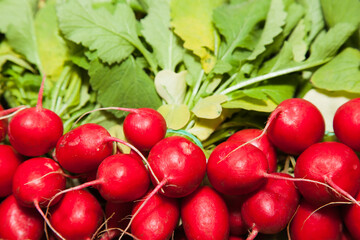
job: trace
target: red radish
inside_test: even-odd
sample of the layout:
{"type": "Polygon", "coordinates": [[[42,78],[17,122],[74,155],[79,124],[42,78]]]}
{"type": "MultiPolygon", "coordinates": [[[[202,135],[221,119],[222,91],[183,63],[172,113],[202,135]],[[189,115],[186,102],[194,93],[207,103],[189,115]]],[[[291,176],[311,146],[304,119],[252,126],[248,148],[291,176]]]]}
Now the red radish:
{"type": "Polygon", "coordinates": [[[119,229],[117,228],[124,229],[125,229],[130,220],[129,217],[131,214],[133,206],[133,202],[117,203],[107,201],[105,207],[105,211],[106,219],[108,219],[107,224],[107,232],[102,235],[101,240],[109,240],[115,238],[115,237],[120,235],[120,231],[116,229],[119,229]]]}
{"type": "MultiPolygon", "coordinates": [[[[12,187],[15,198],[23,205],[29,207],[46,207],[52,197],[58,192],[66,188],[66,180],[64,176],[64,173],[58,164],[50,158],[39,157],[27,160],[20,164],[16,170],[13,179],[13,183],[12,187]]],[[[54,204],[61,198],[57,198],[51,203],[54,204]]]]}
{"type": "Polygon", "coordinates": [[[318,206],[305,202],[301,202],[297,211],[292,220],[290,224],[290,235],[292,240],[309,240],[314,239],[318,240],[322,239],[323,240],[327,239],[332,240],[340,240],[342,235],[342,222],[339,210],[337,207],[330,206],[319,209],[318,210],[318,206]]]}
{"type": "Polygon", "coordinates": [[[59,140],[56,146],[55,158],[63,168],[73,173],[87,173],[96,170],[102,160],[111,155],[113,150],[113,146],[112,142],[106,140],[107,137],[111,137],[107,130],[103,127],[97,124],[91,123],[87,123],[76,128],[63,135],[59,140]]]}
{"type": "Polygon", "coordinates": [[[320,186],[312,183],[300,182],[296,182],[297,187],[306,200],[315,204],[324,204],[335,201],[344,200],[344,197],[352,200],[359,190],[360,184],[360,163],[359,159],[353,150],[349,147],[341,143],[335,142],[323,142],[314,144],[304,151],[297,159],[296,165],[294,170],[295,178],[305,178],[321,182],[326,183],[338,191],[338,195],[325,186],[320,186]]]}
{"type": "Polygon", "coordinates": [[[263,132],[263,130],[257,129],[244,129],[235,133],[231,136],[229,137],[228,141],[239,141],[246,142],[250,141],[251,144],[263,151],[268,161],[269,167],[269,171],[267,172],[276,172],[277,166],[277,157],[275,149],[266,134],[263,134],[260,138],[256,138],[259,137],[263,132]]]}
{"type": "Polygon", "coordinates": [[[78,121],[85,115],[95,111],[108,110],[117,110],[129,112],[129,113],[125,118],[123,124],[123,128],[124,134],[128,142],[134,146],[139,150],[143,152],[149,151],[154,145],[165,137],[167,129],[166,122],[164,118],[160,113],[153,109],[149,108],[140,108],[136,109],[132,108],[112,107],[106,107],[93,110],[82,115],[77,121],[78,121]]]}
{"type": "Polygon", "coordinates": [[[207,176],[212,186],[219,192],[229,195],[242,195],[247,194],[257,189],[265,183],[266,179],[264,176],[268,170],[268,162],[263,152],[255,146],[248,144],[243,145],[243,142],[231,141],[227,141],[218,145],[212,152],[208,160],[207,169],[207,176]]]}
{"type": "Polygon", "coordinates": [[[160,182],[165,182],[161,193],[169,197],[183,197],[191,193],[199,186],[205,175],[206,169],[206,158],[204,153],[201,148],[186,138],[179,136],[172,136],[164,139],[157,143],[151,150],[148,157],[148,162],[153,172],[152,179],[154,186],[160,182]],[[154,177],[154,174],[157,178],[157,181],[154,177]]]}
{"type": "MultiPolygon", "coordinates": [[[[255,238],[259,232],[265,234],[276,234],[282,231],[287,225],[296,211],[299,204],[300,196],[293,182],[287,180],[275,179],[268,179],[267,183],[258,190],[246,198],[242,205],[241,214],[244,221],[252,230],[247,239],[251,240],[255,238]]],[[[290,174],[276,173],[277,175],[291,178],[290,174]]]]}
{"type": "Polygon", "coordinates": [[[89,239],[93,239],[95,233],[100,226],[103,221],[103,212],[101,206],[96,198],[88,192],[84,190],[74,190],[66,193],[58,204],[55,205],[50,211],[50,217],[49,217],[51,224],[61,236],[68,240],[89,239]]]}
{"type": "Polygon", "coordinates": [[[135,216],[133,217],[131,225],[131,233],[141,240],[161,240],[170,239],[179,221],[180,213],[179,207],[178,200],[173,198],[169,198],[157,193],[152,192],[151,190],[145,198],[146,203],[144,206],[143,201],[138,201],[135,205],[132,212],[135,216]]]}
{"type": "Polygon", "coordinates": [[[25,109],[17,113],[11,120],[8,127],[8,131],[9,141],[16,151],[25,156],[40,156],[49,152],[53,148],[55,147],[57,142],[63,133],[63,124],[61,119],[57,114],[50,110],[42,107],[42,99],[45,77],[44,77],[42,81],[38,96],[38,101],[36,107],[25,109]]]}
{"type": "Polygon", "coordinates": [[[360,151],[360,98],[355,98],[345,103],[338,108],[334,116],[333,122],[333,126],[336,137],[343,143],[350,147],[356,151],[360,151]]]}
{"type": "Polygon", "coordinates": [[[165,119],[160,113],[153,109],[147,108],[132,109],[126,117],[123,124],[124,135],[129,142],[137,148],[142,151],[149,151],[154,145],[165,137],[167,128],[165,119]]]}
{"type": "Polygon", "coordinates": [[[11,194],[12,192],[12,180],[16,170],[23,160],[23,157],[16,152],[10,145],[0,145],[0,197],[5,197],[11,194]]]}
{"type": "Polygon", "coordinates": [[[242,217],[241,212],[241,208],[245,198],[246,197],[240,196],[223,195],[222,197],[224,200],[227,206],[229,212],[229,216],[230,234],[234,236],[241,236],[246,234],[248,230],[248,226],[245,223],[242,217]]]}
{"type": "Polygon", "coordinates": [[[91,186],[96,186],[96,188],[104,199],[108,201],[125,202],[136,200],[144,195],[148,190],[150,183],[150,178],[147,170],[142,162],[128,154],[115,154],[104,159],[99,166],[97,172],[96,179],[92,181],[58,192],[53,198],[70,191],[82,189],[91,186]]]}
{"type": "Polygon", "coordinates": [[[208,186],[200,187],[194,192],[184,198],[181,204],[181,217],[185,233],[188,239],[197,240],[228,239],[230,230],[229,223],[229,214],[225,202],[218,193],[208,186]]]}
{"type": "MultiPolygon", "coordinates": [[[[0,142],[1,142],[5,139],[7,132],[8,123],[6,119],[4,120],[0,120],[0,142]]],[[[3,109],[3,108],[0,104],[0,113],[3,109]]],[[[1,117],[1,113],[0,115],[1,117]]]]}
{"type": "MultiPolygon", "coordinates": [[[[357,205],[353,204],[350,206],[346,206],[345,209],[344,217],[343,217],[345,225],[349,232],[351,236],[355,239],[360,239],[360,207],[357,205]]],[[[360,191],[357,195],[356,200],[359,201],[360,201],[360,191]]]]}
{"type": "Polygon", "coordinates": [[[149,187],[150,183],[150,178],[147,170],[145,167],[138,159],[134,158],[127,154],[117,154],[108,157],[102,162],[98,168],[97,175],[97,180],[94,180],[99,184],[97,188],[104,199],[111,201],[129,202],[138,199],[144,195],[147,191],[149,187]]]}
{"type": "Polygon", "coordinates": [[[27,239],[40,240],[44,234],[44,221],[40,214],[34,209],[25,207],[20,205],[12,194],[0,203],[0,239],[20,239],[18,240],[27,239]]]}
{"type": "Polygon", "coordinates": [[[313,144],[322,140],[325,130],[325,123],[322,115],[315,105],[304,99],[298,98],[293,98],[282,101],[269,117],[267,129],[265,130],[271,142],[278,148],[285,153],[297,155],[313,144]]]}

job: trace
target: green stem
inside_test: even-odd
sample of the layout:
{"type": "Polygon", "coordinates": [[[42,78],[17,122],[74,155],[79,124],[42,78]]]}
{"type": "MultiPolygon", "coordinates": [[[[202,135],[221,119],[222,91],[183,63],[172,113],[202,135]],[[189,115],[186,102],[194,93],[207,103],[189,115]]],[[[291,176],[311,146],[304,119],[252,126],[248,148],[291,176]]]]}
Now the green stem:
{"type": "Polygon", "coordinates": [[[263,75],[251,78],[228,88],[219,93],[224,95],[234,91],[253,84],[256,83],[261,82],[265,80],[273,78],[291,73],[300,71],[318,66],[323,64],[329,61],[330,59],[331,58],[327,58],[327,59],[314,62],[306,63],[302,65],[284,69],[273,72],[263,75]]]}

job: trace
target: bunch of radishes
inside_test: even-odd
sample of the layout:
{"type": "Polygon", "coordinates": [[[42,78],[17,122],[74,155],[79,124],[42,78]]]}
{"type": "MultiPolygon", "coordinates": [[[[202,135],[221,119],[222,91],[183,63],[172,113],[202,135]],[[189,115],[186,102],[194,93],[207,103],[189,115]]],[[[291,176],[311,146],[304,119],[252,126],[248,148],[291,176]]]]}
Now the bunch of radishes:
{"type": "Polygon", "coordinates": [[[0,205],[0,239],[40,239],[44,238],[71,239],[107,239],[124,238],[160,240],[165,239],[253,239],[261,234],[277,234],[287,228],[290,239],[352,239],[360,239],[360,161],[355,151],[360,151],[360,99],[351,100],[339,108],[334,118],[334,132],[341,142],[321,142],[324,136],[324,120],[318,109],[308,101],[296,98],[283,101],[271,114],[264,129],[242,129],[214,148],[207,160],[202,148],[183,136],[166,136],[167,129],[165,120],[156,110],[145,108],[136,109],[120,108],[116,109],[129,112],[122,125],[127,142],[113,137],[100,125],[90,123],[81,125],[64,134],[61,119],[53,112],[42,107],[42,83],[37,106],[32,108],[22,108],[1,111],[1,116],[13,112],[7,124],[4,116],[0,123],[0,136],[2,141],[7,134],[11,145],[0,145],[0,197],[4,198],[0,205]],[[277,152],[289,154],[297,158],[293,176],[289,173],[277,173],[277,152]],[[125,154],[116,148],[115,141],[130,147],[132,152],[125,154]],[[66,181],[75,178],[81,183],[73,185],[74,181],[66,181]]]}

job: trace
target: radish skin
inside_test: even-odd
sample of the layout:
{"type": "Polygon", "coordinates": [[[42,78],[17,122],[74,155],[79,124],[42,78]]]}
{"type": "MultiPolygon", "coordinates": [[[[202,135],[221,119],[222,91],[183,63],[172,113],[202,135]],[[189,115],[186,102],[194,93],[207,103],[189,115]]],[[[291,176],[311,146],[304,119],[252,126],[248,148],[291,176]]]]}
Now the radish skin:
{"type": "Polygon", "coordinates": [[[250,144],[246,144],[242,146],[243,142],[233,141],[227,141],[218,145],[212,152],[208,160],[207,169],[207,176],[212,186],[218,191],[224,194],[231,195],[245,195],[261,187],[266,181],[264,174],[268,172],[268,162],[263,152],[256,147],[250,144]]]}
{"type": "Polygon", "coordinates": [[[35,209],[22,206],[18,202],[13,195],[11,195],[1,202],[0,207],[0,239],[8,239],[21,240],[26,239],[39,240],[43,238],[44,232],[44,221],[42,217],[35,209]]]}
{"type": "MultiPolygon", "coordinates": [[[[287,180],[268,179],[267,183],[255,192],[246,197],[242,205],[241,214],[244,221],[252,230],[252,232],[247,239],[250,240],[254,239],[259,232],[265,234],[276,234],[282,231],[287,225],[296,211],[300,200],[300,195],[295,186],[294,182],[287,180]]],[[[278,173],[274,173],[277,175],[291,178],[290,174],[278,173]]]]}
{"type": "Polygon", "coordinates": [[[293,98],[282,101],[270,116],[265,130],[270,140],[277,148],[286,153],[290,154],[297,155],[313,144],[321,141],[324,135],[325,129],[325,122],[323,117],[317,107],[307,100],[299,98],[293,98]]]}
{"type": "Polygon", "coordinates": [[[333,120],[333,124],[334,132],[337,138],[343,143],[350,147],[355,151],[360,152],[360,98],[355,98],[345,103],[339,107],[335,113],[333,120]]]}
{"type": "Polygon", "coordinates": [[[344,201],[345,198],[350,200],[358,193],[360,185],[360,163],[359,159],[353,150],[349,147],[341,143],[335,142],[324,142],[314,144],[307,149],[298,157],[294,171],[295,178],[299,179],[304,178],[326,183],[338,191],[338,194],[326,187],[311,183],[297,181],[296,184],[300,192],[306,200],[314,204],[324,204],[336,201],[344,201]]]}
{"type": "MultiPolygon", "coordinates": [[[[349,232],[351,236],[355,239],[360,239],[360,207],[357,205],[353,204],[349,206],[344,206],[345,211],[343,216],[345,225],[349,232]]],[[[358,201],[360,201],[360,193],[358,193],[356,199],[358,201]]]]}
{"type": "Polygon", "coordinates": [[[187,195],[194,191],[201,184],[206,172],[206,158],[204,153],[201,148],[186,138],[178,136],[172,136],[164,139],[157,143],[151,150],[148,157],[148,162],[153,172],[151,179],[154,185],[156,185],[165,180],[166,184],[162,187],[162,191],[160,193],[166,196],[179,198],[187,195]],[[157,180],[153,177],[156,176],[157,180]]]}
{"type": "Polygon", "coordinates": [[[268,134],[263,134],[263,130],[257,129],[244,129],[235,133],[231,136],[229,137],[227,141],[236,141],[249,142],[250,143],[261,150],[262,150],[268,160],[269,168],[268,172],[270,173],[272,172],[276,172],[277,166],[277,156],[276,151],[274,147],[270,141],[267,135],[268,134]],[[258,138],[257,137],[261,136],[262,137],[258,138]]]}
{"type": "MultiPolygon", "coordinates": [[[[136,202],[132,212],[134,216],[131,223],[131,233],[141,240],[165,240],[170,238],[177,225],[179,221],[180,215],[179,204],[177,199],[173,198],[169,198],[160,194],[156,193],[149,197],[149,195],[145,196],[145,201],[147,201],[144,206],[143,201],[136,202]]],[[[152,190],[147,194],[152,194],[153,192],[152,190]]]]}
{"type": "Polygon", "coordinates": [[[22,156],[15,151],[10,145],[0,145],[0,197],[5,197],[11,194],[12,194],[12,183],[13,177],[17,168],[22,162],[24,160],[22,156]]]}
{"type": "Polygon", "coordinates": [[[298,209],[291,222],[290,227],[290,235],[292,240],[313,240],[324,239],[339,240],[341,239],[343,227],[340,213],[338,208],[333,206],[324,208],[318,209],[318,206],[303,201],[300,204],[298,209]]]}
{"type": "Polygon", "coordinates": [[[154,145],[165,137],[167,128],[166,122],[164,118],[160,113],[153,109],[147,108],[141,108],[132,110],[125,118],[123,125],[124,134],[129,143],[133,145],[141,151],[149,151],[154,145]]]}
{"type": "MultiPolygon", "coordinates": [[[[33,207],[37,205],[41,207],[46,207],[52,197],[58,192],[66,188],[66,180],[64,176],[64,173],[58,164],[50,158],[39,157],[37,158],[32,158],[21,163],[16,170],[13,179],[12,189],[15,197],[22,205],[29,207],[33,207]]],[[[57,198],[51,203],[54,204],[61,199],[57,198]]]]}
{"type": "Polygon", "coordinates": [[[229,214],[225,202],[217,192],[208,186],[202,186],[188,196],[183,199],[181,203],[181,217],[185,233],[188,239],[193,240],[223,240],[228,239],[230,230],[229,221],[229,214]]]}
{"type": "Polygon", "coordinates": [[[42,100],[45,77],[44,75],[38,95],[38,101],[36,107],[28,108],[17,113],[12,118],[8,126],[8,135],[10,143],[16,151],[23,155],[32,157],[44,155],[56,146],[56,143],[63,134],[63,123],[60,117],[54,112],[48,109],[42,108],[42,100]]]}
{"type": "Polygon", "coordinates": [[[85,173],[93,171],[100,165],[101,161],[112,154],[113,148],[112,142],[106,141],[105,138],[111,136],[105,128],[97,124],[91,123],[86,123],[70,131],[61,137],[56,145],[55,158],[63,168],[72,173],[85,173]]]}
{"type": "Polygon", "coordinates": [[[103,220],[103,212],[101,206],[98,201],[93,195],[88,192],[84,190],[75,190],[65,194],[59,203],[54,206],[50,211],[50,215],[49,219],[52,225],[64,238],[68,240],[89,239],[93,239],[93,235],[94,235],[101,224],[103,220]]]}

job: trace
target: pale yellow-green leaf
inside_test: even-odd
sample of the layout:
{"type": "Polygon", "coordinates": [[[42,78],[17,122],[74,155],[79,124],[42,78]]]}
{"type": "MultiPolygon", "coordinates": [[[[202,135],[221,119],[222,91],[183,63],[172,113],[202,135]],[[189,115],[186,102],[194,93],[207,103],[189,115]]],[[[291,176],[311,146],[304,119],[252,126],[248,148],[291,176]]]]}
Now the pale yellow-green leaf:
{"type": "Polygon", "coordinates": [[[67,46],[64,40],[60,35],[57,20],[55,6],[55,1],[48,1],[44,8],[40,9],[38,13],[36,14],[35,23],[36,38],[37,42],[40,59],[42,64],[44,73],[51,79],[56,80],[60,74],[62,70],[64,63],[68,58],[67,46]]]}
{"type": "Polygon", "coordinates": [[[199,100],[196,104],[192,110],[192,111],[196,116],[200,118],[213,119],[217,118],[221,115],[222,111],[222,107],[221,104],[227,101],[228,97],[225,95],[213,95],[199,100]]]}
{"type": "Polygon", "coordinates": [[[248,97],[245,97],[238,99],[226,102],[227,103],[222,104],[223,109],[224,108],[241,109],[257,111],[262,112],[271,112],[276,108],[277,104],[270,99],[262,100],[248,97]]]}
{"type": "Polygon", "coordinates": [[[187,131],[194,135],[200,140],[203,141],[207,139],[217,128],[226,118],[228,114],[224,111],[223,111],[221,115],[218,117],[214,119],[207,119],[201,118],[197,119],[194,126],[190,129],[187,131]]]}
{"type": "Polygon", "coordinates": [[[179,72],[181,73],[176,73],[171,70],[163,70],[159,72],[158,72],[155,78],[154,82],[157,93],[169,104],[182,104],[185,97],[186,89],[186,76],[187,72],[185,71],[179,72]]]}
{"type": "Polygon", "coordinates": [[[322,89],[314,88],[306,93],[303,98],[313,103],[319,110],[322,114],[324,118],[325,122],[325,130],[333,133],[333,118],[337,109],[343,104],[351,99],[360,97],[360,94],[346,92],[344,91],[327,91],[322,89]]]}
{"type": "Polygon", "coordinates": [[[190,118],[190,112],[188,108],[185,104],[178,105],[172,104],[168,104],[170,105],[163,105],[158,108],[158,112],[162,114],[162,115],[165,119],[167,124],[167,127],[171,129],[178,130],[184,127],[188,122],[190,118]]]}
{"type": "Polygon", "coordinates": [[[184,46],[185,48],[193,51],[196,55],[200,57],[202,66],[205,72],[209,72],[215,65],[215,58],[212,53],[215,48],[215,36],[216,32],[212,22],[212,11],[221,4],[224,0],[171,0],[171,17],[172,21],[171,23],[174,28],[174,32],[184,41],[184,46]]]}

